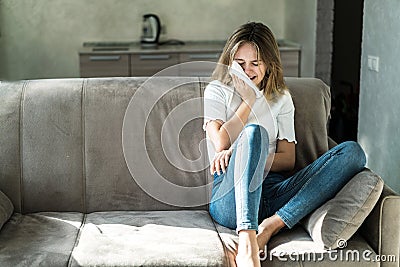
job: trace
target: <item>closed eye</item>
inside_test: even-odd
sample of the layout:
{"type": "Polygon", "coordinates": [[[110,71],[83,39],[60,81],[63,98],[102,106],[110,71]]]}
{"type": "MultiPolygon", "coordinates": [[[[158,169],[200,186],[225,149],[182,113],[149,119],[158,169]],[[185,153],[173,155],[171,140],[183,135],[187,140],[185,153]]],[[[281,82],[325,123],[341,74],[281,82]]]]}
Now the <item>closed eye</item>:
{"type": "MultiPolygon", "coordinates": [[[[253,62],[252,65],[255,66],[259,66],[259,64],[255,62],[253,62]]],[[[242,62],[240,63],[238,62],[240,66],[242,66],[246,63],[242,62]]]]}
{"type": "MultiPolygon", "coordinates": [[[[239,65],[243,67],[243,66],[245,63],[245,61],[241,59],[234,59],[239,65]]],[[[258,67],[260,63],[260,61],[256,60],[252,61],[251,60],[251,64],[256,67],[258,67]]]]}

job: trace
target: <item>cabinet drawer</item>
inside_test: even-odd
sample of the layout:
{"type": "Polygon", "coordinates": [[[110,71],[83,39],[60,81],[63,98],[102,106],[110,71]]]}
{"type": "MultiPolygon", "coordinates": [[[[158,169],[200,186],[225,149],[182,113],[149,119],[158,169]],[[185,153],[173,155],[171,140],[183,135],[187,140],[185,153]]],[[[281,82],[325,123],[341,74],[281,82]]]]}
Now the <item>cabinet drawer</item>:
{"type": "Polygon", "coordinates": [[[200,52],[196,53],[180,53],[180,62],[184,64],[180,64],[180,76],[191,76],[210,77],[216,66],[215,64],[218,60],[221,54],[220,52],[200,52]]]}
{"type": "Polygon", "coordinates": [[[181,53],[180,56],[180,60],[181,62],[196,61],[208,61],[217,62],[221,54],[220,52],[195,52],[191,53],[181,53]]]}
{"type": "Polygon", "coordinates": [[[283,68],[283,73],[285,77],[299,77],[300,75],[300,67],[299,63],[300,59],[300,52],[298,51],[280,51],[281,60],[283,68]]]}
{"type": "MultiPolygon", "coordinates": [[[[168,67],[175,65],[179,63],[179,59],[178,54],[132,54],[131,59],[131,76],[151,76],[168,67]]],[[[166,71],[161,74],[171,76],[178,76],[178,66],[170,71],[166,71]]]]}
{"type": "Polygon", "coordinates": [[[129,55],[127,54],[122,55],[110,54],[102,54],[100,55],[80,55],[80,73],[81,77],[108,77],[118,76],[123,77],[130,76],[129,63],[129,55]]]}

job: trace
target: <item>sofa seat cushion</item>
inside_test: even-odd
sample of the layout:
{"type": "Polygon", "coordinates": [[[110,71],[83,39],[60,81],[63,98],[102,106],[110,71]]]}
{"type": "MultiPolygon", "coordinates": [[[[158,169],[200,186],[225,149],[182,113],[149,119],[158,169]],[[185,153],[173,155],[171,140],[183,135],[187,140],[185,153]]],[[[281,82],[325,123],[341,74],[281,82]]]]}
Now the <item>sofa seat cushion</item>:
{"type": "Polygon", "coordinates": [[[76,241],[83,218],[83,214],[72,212],[44,212],[24,215],[15,213],[3,227],[0,233],[0,266],[67,266],[73,248],[76,241]]]}
{"type": "Polygon", "coordinates": [[[116,211],[91,213],[87,215],[81,232],[79,241],[73,251],[71,259],[71,266],[198,266],[223,266],[226,262],[223,246],[216,230],[214,224],[207,211],[181,210],[183,211],[116,211]]]}

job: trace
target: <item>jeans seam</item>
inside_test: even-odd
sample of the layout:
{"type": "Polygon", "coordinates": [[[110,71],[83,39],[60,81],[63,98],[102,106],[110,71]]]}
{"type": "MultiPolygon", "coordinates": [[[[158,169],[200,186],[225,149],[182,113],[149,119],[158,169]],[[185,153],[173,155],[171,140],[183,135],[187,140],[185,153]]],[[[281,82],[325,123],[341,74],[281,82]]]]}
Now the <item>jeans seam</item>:
{"type": "Polygon", "coordinates": [[[258,225],[257,224],[249,223],[242,223],[238,225],[237,224],[237,228],[236,232],[239,232],[241,230],[256,230],[258,229],[258,225]]]}
{"type": "MultiPolygon", "coordinates": [[[[279,194],[278,192],[275,196],[274,198],[273,196],[273,199],[277,199],[284,195],[285,194],[294,190],[294,189],[300,182],[299,180],[298,182],[291,186],[290,189],[286,190],[283,192],[279,194]]],[[[305,176],[307,176],[311,171],[311,169],[308,169],[304,175],[305,176]]]]}
{"type": "MultiPolygon", "coordinates": [[[[240,209],[239,213],[236,214],[236,219],[238,223],[239,214],[240,212],[240,218],[243,219],[243,201],[240,201],[240,209]]],[[[242,195],[242,190],[241,186],[236,186],[241,184],[236,181],[234,181],[234,187],[235,193],[237,189],[239,191],[238,194],[238,195],[242,195]]],[[[240,145],[239,142],[237,148],[238,149],[236,155],[235,160],[239,159],[238,158],[238,151],[239,153],[239,157],[242,156],[242,146],[238,146],[240,145]],[[240,152],[239,150],[240,148],[240,152]]],[[[238,164],[238,169],[241,170],[242,170],[242,160],[239,160],[238,164]]],[[[237,223],[237,232],[242,229],[239,229],[239,225],[242,225],[237,223]]],[[[240,178],[239,176],[239,180],[239,182],[242,177],[241,178],[241,174],[239,171],[240,178]]],[[[237,202],[238,202],[235,198],[236,206],[237,207],[238,207],[237,202]]],[[[236,167],[236,164],[235,165],[236,167]]],[[[235,194],[236,196],[236,193],[235,194]]]]}

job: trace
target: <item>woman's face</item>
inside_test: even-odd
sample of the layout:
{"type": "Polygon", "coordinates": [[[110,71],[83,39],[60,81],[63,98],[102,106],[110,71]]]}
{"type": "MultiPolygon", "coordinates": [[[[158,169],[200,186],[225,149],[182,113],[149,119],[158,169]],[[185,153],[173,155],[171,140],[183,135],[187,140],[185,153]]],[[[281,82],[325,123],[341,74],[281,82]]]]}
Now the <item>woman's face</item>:
{"type": "Polygon", "coordinates": [[[234,56],[234,60],[237,61],[249,78],[258,86],[259,86],[265,75],[266,71],[266,67],[263,61],[257,59],[257,50],[252,44],[248,43],[244,43],[239,47],[234,56]]]}

